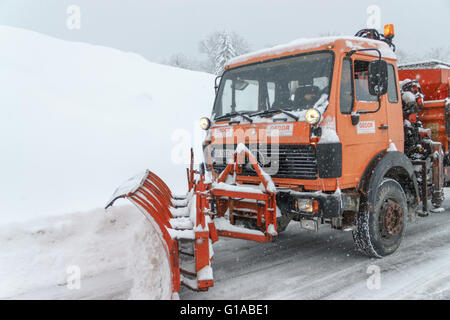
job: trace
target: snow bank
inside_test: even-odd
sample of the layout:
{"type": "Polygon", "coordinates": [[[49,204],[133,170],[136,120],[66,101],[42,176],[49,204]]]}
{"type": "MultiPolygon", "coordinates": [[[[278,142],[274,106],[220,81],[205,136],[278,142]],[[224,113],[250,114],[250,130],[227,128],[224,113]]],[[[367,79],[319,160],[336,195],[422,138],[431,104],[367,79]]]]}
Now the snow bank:
{"type": "Polygon", "coordinates": [[[185,169],[189,159],[189,148],[195,142],[197,156],[201,155],[202,131],[196,121],[202,116],[209,115],[214,100],[213,75],[151,63],[138,55],[100,46],[64,41],[22,29],[0,26],[0,71],[0,102],[3,110],[0,119],[0,148],[2,155],[0,170],[0,223],[25,220],[41,215],[54,215],[103,207],[117,186],[126,179],[147,168],[159,175],[178,194],[186,193],[185,169]]]}
{"type": "MultiPolygon", "coordinates": [[[[166,254],[164,248],[153,227],[133,205],[111,207],[107,212],[103,210],[94,210],[50,218],[29,221],[28,223],[4,225],[0,227],[0,299],[9,298],[21,298],[21,294],[27,294],[30,298],[47,299],[52,297],[38,293],[42,291],[48,293],[48,289],[59,288],[64,294],[58,294],[67,298],[77,298],[84,295],[89,289],[86,283],[92,278],[113,273],[113,278],[126,273],[128,278],[134,279],[131,292],[124,286],[123,298],[134,298],[169,299],[171,295],[170,271],[166,254]],[[73,270],[79,270],[80,278],[79,289],[69,289],[70,285],[75,286],[73,270]]],[[[106,282],[113,283],[115,279],[106,279],[106,282]]]]}
{"type": "Polygon", "coordinates": [[[134,242],[128,262],[128,274],[133,280],[133,285],[130,291],[129,299],[147,300],[162,299],[171,299],[172,295],[172,288],[170,268],[170,264],[166,254],[162,249],[161,242],[152,226],[144,218],[135,235],[134,242]]]}

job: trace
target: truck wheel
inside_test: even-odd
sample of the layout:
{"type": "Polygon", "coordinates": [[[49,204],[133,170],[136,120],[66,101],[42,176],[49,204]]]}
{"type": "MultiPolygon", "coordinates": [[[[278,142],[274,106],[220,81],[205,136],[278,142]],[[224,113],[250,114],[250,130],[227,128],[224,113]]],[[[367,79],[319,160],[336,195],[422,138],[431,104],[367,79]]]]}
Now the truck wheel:
{"type": "Polygon", "coordinates": [[[397,181],[390,179],[384,179],[379,186],[377,191],[375,203],[366,202],[361,204],[357,219],[357,229],[353,232],[353,236],[355,243],[359,249],[369,256],[379,258],[393,253],[399,247],[405,232],[406,218],[408,210],[406,196],[401,186],[397,181]]]}

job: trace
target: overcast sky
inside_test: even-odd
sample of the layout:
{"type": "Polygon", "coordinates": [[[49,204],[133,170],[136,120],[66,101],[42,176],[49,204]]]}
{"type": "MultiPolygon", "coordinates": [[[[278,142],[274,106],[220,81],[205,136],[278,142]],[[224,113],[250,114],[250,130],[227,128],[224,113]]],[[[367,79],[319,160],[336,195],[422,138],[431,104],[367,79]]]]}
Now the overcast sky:
{"type": "Polygon", "coordinates": [[[394,42],[400,50],[423,53],[430,47],[450,47],[450,0],[334,0],[298,1],[277,0],[110,0],[0,0],[0,24],[25,28],[66,40],[87,42],[139,53],[151,61],[159,62],[178,52],[197,58],[199,41],[211,32],[224,29],[237,32],[249,42],[253,50],[290,41],[299,38],[341,33],[347,35],[352,35],[361,28],[365,27],[368,17],[367,8],[371,5],[377,5],[381,11],[381,25],[393,22],[397,33],[394,42]],[[67,9],[69,5],[77,5],[81,12],[80,29],[70,30],[67,26],[67,9]]]}

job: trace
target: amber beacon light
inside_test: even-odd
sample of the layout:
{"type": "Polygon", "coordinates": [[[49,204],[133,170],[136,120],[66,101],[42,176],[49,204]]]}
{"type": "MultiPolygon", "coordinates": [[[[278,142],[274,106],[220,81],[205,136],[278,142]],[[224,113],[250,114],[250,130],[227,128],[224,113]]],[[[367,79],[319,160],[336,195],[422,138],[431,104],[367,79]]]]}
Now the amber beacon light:
{"type": "Polygon", "coordinates": [[[386,24],[384,27],[384,34],[385,38],[392,39],[394,36],[394,25],[392,24],[386,24]]]}

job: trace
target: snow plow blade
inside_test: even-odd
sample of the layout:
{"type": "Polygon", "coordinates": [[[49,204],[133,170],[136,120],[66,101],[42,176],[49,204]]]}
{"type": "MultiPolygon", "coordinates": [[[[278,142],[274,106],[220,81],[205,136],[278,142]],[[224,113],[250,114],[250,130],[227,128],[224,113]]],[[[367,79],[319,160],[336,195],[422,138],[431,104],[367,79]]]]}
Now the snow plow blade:
{"type": "Polygon", "coordinates": [[[162,237],[162,241],[165,245],[165,250],[171,266],[172,290],[175,298],[178,293],[181,283],[194,290],[202,291],[213,285],[211,262],[212,258],[212,243],[211,238],[216,239],[214,224],[203,215],[198,214],[199,208],[207,206],[206,201],[206,196],[199,193],[205,190],[205,186],[202,182],[195,184],[189,183],[190,189],[186,196],[174,196],[168,186],[153,172],[147,170],[125,181],[114,193],[104,209],[111,207],[117,199],[126,198],[134,204],[154,226],[158,228],[162,237]]]}
{"type": "Polygon", "coordinates": [[[172,279],[172,289],[174,297],[179,293],[181,283],[193,290],[204,291],[214,285],[212,267],[213,249],[212,244],[218,240],[220,236],[263,242],[271,241],[277,236],[276,209],[276,188],[271,179],[261,168],[252,154],[244,145],[240,144],[235,151],[233,158],[219,176],[214,176],[213,181],[205,182],[205,173],[193,169],[193,154],[191,150],[191,166],[187,169],[188,191],[185,196],[174,196],[169,188],[156,174],[147,170],[129,179],[118,188],[105,208],[111,207],[118,198],[128,198],[160,232],[171,267],[172,279]],[[239,157],[248,159],[260,180],[260,185],[247,186],[236,183],[236,177],[240,172],[239,157]],[[236,220],[243,216],[257,226],[258,230],[250,229],[236,224],[236,220]]]}

